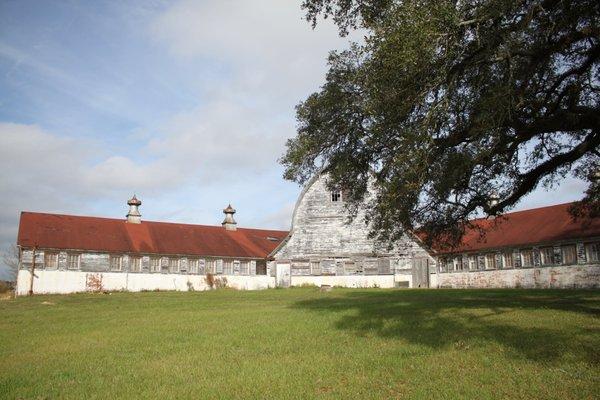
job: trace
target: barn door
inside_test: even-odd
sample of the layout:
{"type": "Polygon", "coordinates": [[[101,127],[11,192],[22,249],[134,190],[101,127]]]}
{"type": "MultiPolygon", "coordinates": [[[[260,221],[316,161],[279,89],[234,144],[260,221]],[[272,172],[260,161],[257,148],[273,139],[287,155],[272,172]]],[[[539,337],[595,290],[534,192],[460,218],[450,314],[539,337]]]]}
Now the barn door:
{"type": "Polygon", "coordinates": [[[429,288],[429,277],[428,264],[429,260],[426,258],[415,258],[412,262],[412,274],[413,288],[429,288]]]}
{"type": "Polygon", "coordinates": [[[281,287],[288,288],[291,284],[291,265],[288,263],[277,263],[276,268],[276,286],[281,287]]]}

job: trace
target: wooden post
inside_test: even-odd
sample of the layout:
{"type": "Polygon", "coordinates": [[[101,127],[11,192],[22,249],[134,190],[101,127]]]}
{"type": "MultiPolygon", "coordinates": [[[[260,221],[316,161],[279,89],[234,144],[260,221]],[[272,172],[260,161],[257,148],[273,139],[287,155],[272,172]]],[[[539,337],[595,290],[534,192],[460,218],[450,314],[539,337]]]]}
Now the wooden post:
{"type": "Polygon", "coordinates": [[[35,269],[36,253],[36,246],[34,246],[32,250],[32,255],[31,274],[30,287],[28,295],[31,296],[33,295],[33,289],[35,269]]]}

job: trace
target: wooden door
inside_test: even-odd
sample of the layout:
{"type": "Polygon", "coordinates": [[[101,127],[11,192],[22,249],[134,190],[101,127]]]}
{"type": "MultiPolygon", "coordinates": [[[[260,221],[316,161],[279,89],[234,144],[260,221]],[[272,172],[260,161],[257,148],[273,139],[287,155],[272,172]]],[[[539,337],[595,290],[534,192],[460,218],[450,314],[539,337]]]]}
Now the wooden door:
{"type": "Polygon", "coordinates": [[[429,264],[429,260],[426,258],[415,258],[412,262],[412,278],[413,288],[429,288],[429,272],[428,268],[429,264]]]}

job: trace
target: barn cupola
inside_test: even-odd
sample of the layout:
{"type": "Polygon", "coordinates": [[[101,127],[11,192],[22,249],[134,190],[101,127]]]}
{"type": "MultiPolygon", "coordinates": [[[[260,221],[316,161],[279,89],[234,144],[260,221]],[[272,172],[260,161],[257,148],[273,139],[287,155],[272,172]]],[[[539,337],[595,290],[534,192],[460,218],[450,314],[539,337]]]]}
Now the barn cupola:
{"type": "Polygon", "coordinates": [[[140,224],[141,222],[141,215],[138,208],[142,203],[141,201],[136,198],[135,193],[132,198],[127,201],[127,203],[129,206],[129,210],[127,215],[126,215],[128,224],[129,223],[140,224]]]}
{"type": "Polygon", "coordinates": [[[225,218],[222,223],[222,226],[227,230],[235,231],[237,228],[236,229],[237,222],[235,221],[233,216],[236,212],[236,211],[229,203],[228,207],[223,210],[224,215],[225,213],[225,218]]]}

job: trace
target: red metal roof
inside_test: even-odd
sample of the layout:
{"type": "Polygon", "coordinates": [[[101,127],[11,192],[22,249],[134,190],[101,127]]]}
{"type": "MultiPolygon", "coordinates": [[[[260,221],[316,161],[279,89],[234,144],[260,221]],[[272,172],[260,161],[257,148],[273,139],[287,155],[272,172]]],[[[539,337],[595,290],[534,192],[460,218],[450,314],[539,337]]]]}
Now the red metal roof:
{"type": "Polygon", "coordinates": [[[452,253],[473,251],[496,248],[522,246],[596,237],[600,237],[600,218],[574,221],[568,209],[573,203],[556,205],[508,213],[495,219],[478,219],[471,221],[475,226],[483,229],[485,233],[482,239],[479,229],[475,228],[467,229],[460,245],[452,250],[435,248],[439,253],[452,253]]]}
{"type": "Polygon", "coordinates": [[[288,235],[286,231],[239,228],[235,231],[229,231],[220,226],[212,226],[144,221],[140,224],[128,223],[124,220],[94,217],[22,212],[21,214],[17,244],[26,247],[37,246],[41,248],[86,250],[90,251],[124,253],[178,254],[185,255],[264,258],[288,235]]]}

